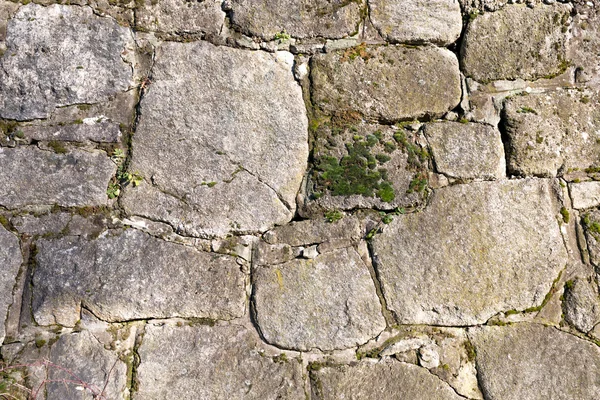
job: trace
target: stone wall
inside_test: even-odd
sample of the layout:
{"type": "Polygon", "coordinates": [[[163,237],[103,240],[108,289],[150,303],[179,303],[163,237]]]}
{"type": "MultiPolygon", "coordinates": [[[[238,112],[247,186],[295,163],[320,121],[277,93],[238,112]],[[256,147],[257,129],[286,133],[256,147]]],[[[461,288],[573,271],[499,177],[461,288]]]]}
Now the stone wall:
{"type": "Polygon", "coordinates": [[[77,399],[541,399],[600,399],[600,5],[599,1],[399,0],[142,0],[0,1],[0,398],[77,399]]]}

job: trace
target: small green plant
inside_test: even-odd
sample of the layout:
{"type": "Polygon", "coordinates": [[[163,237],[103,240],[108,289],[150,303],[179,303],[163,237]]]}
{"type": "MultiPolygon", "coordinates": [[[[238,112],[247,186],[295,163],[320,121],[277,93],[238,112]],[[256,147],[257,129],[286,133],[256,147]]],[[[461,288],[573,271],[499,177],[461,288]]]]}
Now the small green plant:
{"type": "Polygon", "coordinates": [[[341,220],[343,217],[343,213],[338,210],[330,210],[325,213],[325,217],[326,221],[332,223],[341,220]]]}
{"type": "Polygon", "coordinates": [[[562,216],[564,222],[568,224],[570,220],[570,214],[568,210],[564,207],[563,206],[560,210],[560,212],[562,216]]]}
{"type": "Polygon", "coordinates": [[[119,196],[123,187],[130,184],[134,187],[139,186],[144,180],[143,176],[137,172],[127,172],[125,165],[126,156],[123,150],[119,148],[113,150],[113,152],[110,158],[117,166],[117,171],[115,176],[109,184],[107,191],[108,199],[113,199],[119,196]]]}
{"type": "Polygon", "coordinates": [[[387,215],[383,216],[382,221],[384,224],[388,224],[392,222],[393,220],[393,215],[389,214],[385,214],[387,215]]]}
{"type": "Polygon", "coordinates": [[[287,41],[291,39],[291,36],[285,32],[285,30],[275,34],[275,40],[278,40],[280,43],[283,42],[287,41]]]}
{"type": "Polygon", "coordinates": [[[67,150],[65,146],[61,142],[53,140],[48,143],[48,147],[50,147],[55,153],[62,154],[66,154],[67,152],[67,150]]]}
{"type": "Polygon", "coordinates": [[[120,192],[120,187],[118,184],[114,183],[109,183],[108,189],[107,190],[107,194],[109,198],[109,199],[113,199],[119,196],[120,192]]]}

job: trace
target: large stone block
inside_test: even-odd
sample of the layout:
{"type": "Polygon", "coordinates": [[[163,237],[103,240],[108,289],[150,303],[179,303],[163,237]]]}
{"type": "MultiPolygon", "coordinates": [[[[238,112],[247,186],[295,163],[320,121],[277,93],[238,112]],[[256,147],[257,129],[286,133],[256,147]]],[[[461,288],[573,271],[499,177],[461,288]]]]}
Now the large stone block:
{"type": "Polygon", "coordinates": [[[32,3],[21,7],[8,23],[6,41],[7,50],[0,60],[0,118],[25,120],[48,117],[56,107],[82,103],[95,103],[108,100],[112,96],[129,89],[133,84],[132,67],[122,58],[129,52],[134,51],[135,47],[131,30],[121,26],[112,18],[96,16],[90,7],[51,5],[46,7],[32,3]]]}
{"type": "Polygon", "coordinates": [[[5,326],[4,326],[9,308],[13,301],[13,289],[15,285],[18,271],[22,261],[22,256],[19,244],[19,239],[0,225],[0,346],[3,343],[5,335],[5,326]]]}
{"type": "Polygon", "coordinates": [[[288,222],[293,216],[296,196],[306,167],[308,153],[306,112],[299,85],[295,82],[291,70],[291,54],[280,52],[275,55],[262,52],[253,52],[214,46],[206,42],[184,43],[167,42],[158,48],[152,75],[153,81],[141,104],[141,117],[134,137],[131,170],[140,173],[147,179],[141,186],[124,192],[123,205],[127,212],[166,222],[186,233],[195,236],[222,236],[231,231],[244,232],[265,231],[274,225],[288,222]]]}
{"type": "Polygon", "coordinates": [[[168,33],[204,33],[212,35],[219,35],[224,22],[225,14],[221,8],[221,0],[192,1],[172,0],[149,1],[137,1],[138,5],[135,10],[136,22],[136,26],[144,30],[168,33]]]}
{"type": "Polygon", "coordinates": [[[496,313],[513,309],[522,310],[540,305],[551,288],[554,280],[567,263],[567,255],[556,217],[558,210],[553,197],[552,181],[544,180],[515,180],[517,181],[481,182],[451,186],[435,191],[427,208],[422,212],[396,217],[381,234],[374,238],[373,244],[379,276],[388,307],[402,324],[467,325],[484,323],[496,313]]]}
{"type": "Polygon", "coordinates": [[[315,104],[326,112],[357,111],[368,117],[391,121],[428,116],[440,116],[457,105],[461,98],[460,78],[457,57],[449,50],[431,46],[419,47],[390,46],[370,47],[361,45],[355,48],[324,54],[317,55],[311,59],[311,80],[313,84],[312,93],[315,104]]]}
{"type": "Polygon", "coordinates": [[[167,242],[133,229],[123,231],[109,232],[94,240],[87,240],[77,237],[67,237],[60,239],[41,239],[37,243],[36,269],[33,278],[34,289],[32,310],[36,322],[41,325],[60,324],[73,327],[79,319],[82,305],[104,320],[113,322],[138,319],[176,317],[230,319],[244,315],[245,300],[245,276],[233,257],[202,252],[186,246],[167,242]]]}

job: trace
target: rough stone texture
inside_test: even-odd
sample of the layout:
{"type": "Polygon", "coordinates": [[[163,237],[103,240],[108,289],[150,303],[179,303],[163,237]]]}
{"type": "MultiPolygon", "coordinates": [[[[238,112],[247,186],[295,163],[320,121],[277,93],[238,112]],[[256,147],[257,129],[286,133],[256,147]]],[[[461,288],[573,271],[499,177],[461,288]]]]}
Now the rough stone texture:
{"type": "Polygon", "coordinates": [[[577,91],[564,91],[560,90],[549,93],[514,97],[507,100],[502,117],[505,130],[509,139],[508,150],[509,172],[520,175],[552,176],[577,168],[583,170],[589,167],[600,165],[600,112],[596,97],[591,98],[577,91]]]}
{"type": "Polygon", "coordinates": [[[22,256],[18,238],[1,226],[0,225],[0,346],[3,342],[5,337],[5,323],[9,306],[13,303],[13,289],[15,285],[17,274],[22,261],[22,256]]]}
{"type": "Polygon", "coordinates": [[[498,312],[513,309],[521,310],[540,305],[555,279],[567,263],[567,255],[555,216],[558,210],[552,200],[553,192],[551,180],[518,180],[498,182],[480,182],[443,188],[434,192],[429,205],[423,212],[396,217],[381,235],[376,236],[373,243],[380,279],[389,309],[395,313],[400,324],[468,325],[482,323],[498,312]]]}
{"type": "Polygon", "coordinates": [[[106,192],[109,180],[115,174],[116,166],[102,151],[93,151],[73,150],[65,154],[54,153],[29,146],[11,149],[7,148],[0,148],[0,205],[9,208],[15,208],[28,205],[53,204],[64,206],[93,206],[106,204],[107,200],[106,192]]]}
{"type": "Polygon", "coordinates": [[[89,400],[96,398],[93,394],[99,395],[104,389],[104,397],[108,399],[123,400],[129,398],[129,391],[127,378],[128,366],[124,361],[119,359],[118,355],[108,350],[88,331],[75,333],[64,335],[51,347],[49,360],[58,367],[49,367],[47,374],[50,381],[46,386],[46,400],[82,399],[89,400]],[[94,391],[77,389],[82,386],[72,380],[85,382],[94,391]],[[59,367],[65,368],[73,374],[59,368],[59,367]]]}
{"type": "Polygon", "coordinates": [[[86,7],[55,5],[45,7],[31,3],[20,8],[8,24],[6,42],[7,49],[0,61],[0,117],[21,120],[48,117],[56,106],[106,101],[111,96],[128,89],[133,84],[131,67],[123,60],[122,55],[134,49],[133,37],[129,29],[119,26],[114,19],[94,15],[91,8],[86,7]]]}
{"type": "Polygon", "coordinates": [[[295,38],[325,37],[331,39],[337,39],[357,32],[359,23],[362,18],[361,11],[365,6],[363,0],[354,1],[340,0],[294,0],[290,1],[274,0],[229,0],[225,2],[226,8],[232,10],[231,19],[234,26],[246,35],[257,36],[268,41],[276,38],[278,33],[284,32],[295,38]]]}
{"type": "Polygon", "coordinates": [[[6,30],[9,18],[14,14],[20,5],[10,1],[1,0],[0,3],[0,56],[4,53],[6,49],[5,38],[6,40],[6,30]]]}
{"type": "Polygon", "coordinates": [[[569,20],[570,5],[556,3],[552,5],[530,8],[522,4],[508,5],[496,12],[479,15],[468,24],[461,52],[461,61],[465,75],[481,82],[506,79],[513,80],[518,78],[532,80],[561,73],[566,69],[566,32],[569,20]]]}
{"type": "Polygon", "coordinates": [[[589,332],[596,324],[600,323],[600,296],[598,286],[592,279],[588,280],[579,278],[568,282],[565,289],[563,306],[564,310],[564,317],[566,321],[582,332],[589,332]]]}
{"type": "Polygon", "coordinates": [[[475,328],[470,331],[477,353],[477,364],[481,387],[486,399],[518,400],[551,399],[561,400],[582,399],[594,399],[600,397],[600,349],[596,345],[550,327],[534,324],[517,324],[512,326],[475,328]]]}
{"type": "Polygon", "coordinates": [[[377,364],[364,362],[351,366],[346,365],[326,367],[310,372],[312,393],[315,398],[320,400],[349,399],[379,399],[384,400],[401,399],[455,400],[462,399],[448,385],[430,373],[424,368],[401,362],[389,361],[377,364]]]}
{"type": "Polygon", "coordinates": [[[174,0],[170,0],[152,1],[148,0],[135,9],[136,21],[136,26],[143,30],[174,33],[196,33],[201,32],[212,35],[218,35],[223,25],[225,14],[221,8],[221,0],[190,1],[174,0]]]}
{"type": "Polygon", "coordinates": [[[311,59],[311,74],[313,102],[326,112],[337,112],[345,110],[357,111],[369,117],[392,121],[426,116],[440,116],[457,105],[461,96],[458,62],[454,54],[445,49],[429,46],[415,48],[400,46],[383,46],[379,47],[361,47],[325,54],[319,54],[311,59]]]}
{"type": "Polygon", "coordinates": [[[305,350],[317,348],[324,350],[348,348],[364,343],[382,331],[386,325],[381,312],[381,306],[368,270],[355,248],[345,248],[321,255],[313,260],[295,260],[276,266],[260,266],[255,268],[253,277],[254,293],[255,317],[262,334],[268,342],[283,348],[305,350]]]}
{"type": "Polygon", "coordinates": [[[243,316],[245,300],[245,277],[233,257],[201,252],[186,246],[165,242],[133,229],[108,233],[95,240],[90,241],[75,237],[50,240],[40,239],[37,244],[38,252],[33,280],[34,292],[32,309],[36,322],[41,325],[60,324],[73,327],[79,319],[81,304],[103,320],[110,321],[172,317],[191,317],[218,319],[228,319],[243,316]]]}
{"type": "Polygon", "coordinates": [[[600,266],[600,210],[592,210],[592,211],[583,215],[583,219],[582,224],[584,228],[585,232],[585,236],[587,241],[587,245],[591,262],[596,266],[600,266]]]}
{"type": "Polygon", "coordinates": [[[596,91],[600,90],[600,13],[598,7],[589,7],[589,0],[574,0],[573,3],[575,10],[571,27],[570,32],[572,36],[568,44],[568,59],[572,61],[572,65],[575,70],[575,79],[577,84],[583,85],[594,88],[596,91]]]}
{"type": "Polygon", "coordinates": [[[278,362],[262,353],[260,341],[255,333],[244,327],[235,325],[210,327],[202,325],[178,326],[169,323],[161,324],[151,324],[147,326],[141,346],[138,351],[141,363],[137,369],[138,390],[134,395],[133,399],[164,399],[168,398],[187,399],[240,399],[273,400],[277,399],[304,400],[301,364],[294,359],[278,362]]]}
{"type": "Polygon", "coordinates": [[[586,209],[599,206],[600,204],[600,182],[594,181],[590,181],[586,182],[572,183],[569,185],[573,208],[578,209],[586,209]]]}
{"type": "Polygon", "coordinates": [[[221,236],[232,230],[246,232],[265,231],[275,224],[282,224],[290,220],[295,208],[295,197],[303,176],[308,155],[306,112],[299,85],[293,79],[289,53],[280,52],[276,55],[218,47],[205,42],[175,43],[165,43],[157,50],[156,63],[152,71],[153,81],[141,104],[142,115],[133,140],[132,171],[138,171],[148,180],[142,186],[126,192],[122,203],[128,212],[163,221],[194,236],[221,236]]]}
{"type": "Polygon", "coordinates": [[[330,241],[343,240],[347,239],[356,242],[361,238],[361,229],[359,219],[348,216],[334,222],[329,222],[324,218],[312,220],[296,221],[290,223],[283,226],[277,227],[265,233],[264,238],[269,244],[287,244],[291,246],[300,246],[314,244],[318,244],[330,241]]]}
{"type": "Polygon", "coordinates": [[[119,125],[111,122],[103,121],[98,121],[91,118],[84,120],[80,123],[65,125],[43,126],[23,126],[18,129],[23,133],[24,138],[42,141],[53,141],[51,140],[64,141],[83,142],[87,141],[100,142],[117,142],[121,136],[119,125]]]}
{"type": "Polygon", "coordinates": [[[503,143],[499,131],[487,125],[479,124],[466,124],[455,122],[441,122],[426,125],[425,133],[427,137],[437,171],[450,177],[465,179],[504,179],[506,169],[503,143]]]}
{"type": "Polygon", "coordinates": [[[389,41],[399,43],[413,43],[420,44],[429,42],[441,45],[447,45],[454,42],[459,38],[462,28],[462,17],[459,2],[452,0],[369,0],[370,19],[379,33],[389,41]]]}

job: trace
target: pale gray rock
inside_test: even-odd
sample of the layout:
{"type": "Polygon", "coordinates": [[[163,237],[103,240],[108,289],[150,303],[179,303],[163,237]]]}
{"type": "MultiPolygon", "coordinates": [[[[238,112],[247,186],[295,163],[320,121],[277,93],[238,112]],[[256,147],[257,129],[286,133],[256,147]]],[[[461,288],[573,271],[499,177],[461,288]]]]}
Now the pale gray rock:
{"type": "Polygon", "coordinates": [[[461,179],[504,179],[506,169],[503,143],[499,131],[487,125],[479,124],[466,124],[455,122],[439,122],[426,125],[425,133],[427,137],[437,171],[450,177],[461,179]]]}
{"type": "Polygon", "coordinates": [[[587,0],[574,0],[573,5],[575,10],[572,14],[573,22],[569,33],[572,36],[568,43],[568,57],[572,62],[575,72],[575,80],[577,84],[590,87],[597,91],[600,90],[600,11],[598,7],[590,7],[587,0]]]}
{"type": "Polygon", "coordinates": [[[582,216],[582,224],[584,228],[590,260],[595,266],[600,266],[600,210],[593,210],[587,213],[582,216]]]}
{"type": "Polygon", "coordinates": [[[569,185],[573,206],[574,209],[586,209],[599,206],[600,204],[600,182],[594,181],[585,181],[587,182],[571,183],[569,185]]]}
{"type": "Polygon", "coordinates": [[[230,319],[243,316],[245,300],[245,276],[233,257],[198,251],[190,247],[163,241],[134,229],[109,231],[93,241],[71,236],[52,240],[40,239],[37,243],[36,267],[33,279],[34,286],[32,311],[36,322],[41,325],[59,324],[73,327],[79,319],[81,306],[86,307],[102,320],[114,322],[136,319],[179,317],[221,319],[230,319]]]}
{"type": "Polygon", "coordinates": [[[299,255],[300,251],[291,247],[289,244],[269,244],[261,241],[256,245],[253,261],[254,264],[259,265],[281,264],[291,260],[299,255]]]}
{"type": "Polygon", "coordinates": [[[13,301],[13,289],[15,285],[18,272],[22,262],[22,256],[18,238],[8,231],[2,226],[0,226],[0,346],[3,342],[5,337],[5,323],[9,307],[13,301]]]}
{"type": "Polygon", "coordinates": [[[578,91],[559,90],[555,92],[514,97],[506,100],[502,123],[508,137],[508,160],[509,172],[519,175],[552,176],[575,169],[583,170],[589,167],[599,166],[598,154],[600,153],[600,110],[597,96],[591,98],[578,91]]]}
{"type": "Polygon", "coordinates": [[[49,381],[46,385],[46,400],[84,399],[89,400],[95,399],[102,393],[106,399],[124,400],[129,398],[129,383],[127,378],[129,366],[114,352],[107,350],[88,330],[64,335],[51,347],[49,360],[57,367],[52,366],[46,367],[49,381]]]}
{"type": "Polygon", "coordinates": [[[99,121],[91,118],[85,120],[81,123],[68,124],[64,125],[34,126],[23,126],[19,128],[25,139],[31,139],[41,141],[50,141],[54,140],[61,141],[84,142],[86,141],[101,142],[117,142],[121,136],[119,125],[111,122],[101,120],[99,121]]]}
{"type": "Polygon", "coordinates": [[[471,329],[470,333],[477,352],[477,366],[480,385],[486,399],[521,400],[553,399],[560,400],[585,399],[594,399],[600,397],[600,350],[598,346],[552,327],[545,327],[541,325],[521,323],[502,327],[486,327],[471,329]]]}
{"type": "Polygon", "coordinates": [[[369,117],[392,121],[426,116],[439,117],[459,104],[461,96],[460,79],[458,61],[453,53],[446,49],[429,46],[420,47],[388,46],[370,47],[363,45],[346,50],[325,54],[318,54],[311,59],[311,74],[313,102],[326,112],[357,111],[369,117]]]}
{"type": "Polygon", "coordinates": [[[447,45],[454,42],[459,38],[462,28],[462,18],[460,4],[455,0],[369,0],[370,19],[379,33],[389,41],[397,43],[413,43],[417,44],[428,43],[434,43],[440,45],[447,45]]]}
{"type": "Polygon", "coordinates": [[[278,399],[305,400],[302,376],[302,364],[294,359],[282,359],[278,362],[265,354],[260,340],[255,332],[244,327],[236,325],[224,326],[189,325],[176,326],[172,323],[150,323],[146,328],[142,343],[138,351],[140,362],[137,372],[138,389],[132,398],[145,400],[174,398],[179,399],[252,400],[274,400],[278,399]]]}
{"type": "Polygon", "coordinates": [[[13,226],[19,233],[23,233],[31,235],[42,235],[62,232],[68,225],[71,220],[72,215],[68,213],[59,212],[57,213],[50,213],[39,215],[24,214],[15,216],[9,220],[13,226]]]}
{"type": "Polygon", "coordinates": [[[5,52],[6,48],[5,40],[6,38],[6,30],[8,22],[11,16],[15,13],[19,6],[19,4],[11,1],[0,0],[0,56],[5,52]]]}
{"type": "Polygon", "coordinates": [[[381,312],[381,306],[368,269],[355,249],[351,247],[318,256],[313,260],[303,260],[299,259],[275,266],[259,266],[254,269],[253,281],[255,318],[262,334],[266,341],[279,347],[298,350],[309,350],[314,349],[329,350],[349,348],[364,343],[378,334],[387,326],[381,312]]]}
{"type": "Polygon", "coordinates": [[[496,182],[478,182],[436,189],[425,211],[396,217],[381,234],[374,237],[373,245],[379,277],[388,306],[401,324],[466,325],[483,323],[496,313],[513,309],[522,310],[540,305],[552,286],[554,280],[567,263],[567,255],[556,218],[558,207],[553,200],[554,192],[552,181],[528,179],[496,182]]]}
{"type": "Polygon", "coordinates": [[[130,30],[117,24],[112,18],[96,16],[90,7],[52,5],[45,7],[32,3],[21,7],[8,23],[6,41],[7,50],[0,60],[0,118],[23,120],[48,117],[55,107],[83,103],[93,103],[105,101],[115,94],[125,91],[132,86],[132,68],[123,58],[125,54],[134,50],[133,36],[130,30]]]}
{"type": "Polygon", "coordinates": [[[168,33],[197,33],[201,32],[212,35],[219,35],[224,22],[225,14],[221,8],[221,0],[188,1],[176,0],[166,0],[156,1],[146,0],[138,3],[144,3],[135,8],[136,24],[137,28],[146,31],[154,31],[168,33]]]}
{"type": "Polygon", "coordinates": [[[166,222],[191,236],[223,236],[231,231],[252,233],[267,230],[277,224],[284,224],[292,218],[295,208],[295,198],[305,171],[308,155],[306,110],[299,85],[295,82],[291,71],[293,58],[290,53],[280,52],[273,54],[218,47],[203,41],[192,43],[165,42],[157,49],[156,60],[152,73],[153,81],[141,104],[141,117],[134,136],[131,170],[140,172],[147,180],[140,186],[126,191],[121,202],[128,213],[166,222]]]}
{"type": "Polygon", "coordinates": [[[277,38],[277,34],[284,32],[295,38],[302,38],[321,37],[331,39],[338,39],[358,32],[358,27],[362,17],[362,10],[366,7],[364,0],[351,1],[343,0],[266,0],[258,2],[253,0],[229,0],[225,2],[227,9],[231,10],[231,16],[232,24],[243,33],[250,36],[257,36],[265,40],[271,40],[277,38]]]}
{"type": "Polygon", "coordinates": [[[356,218],[352,216],[346,216],[337,221],[329,222],[324,218],[309,220],[295,221],[285,225],[277,227],[265,233],[264,240],[271,244],[287,244],[291,246],[299,246],[323,243],[329,241],[341,239],[348,239],[354,242],[358,242],[361,238],[361,230],[360,221],[356,218]]]}
{"type": "Polygon", "coordinates": [[[391,361],[377,363],[363,362],[354,365],[326,366],[310,373],[312,393],[315,399],[324,400],[347,399],[378,399],[385,400],[400,399],[456,400],[463,399],[455,393],[450,386],[430,373],[424,368],[401,362],[391,361]]]}
{"type": "Polygon", "coordinates": [[[586,333],[593,329],[595,325],[600,322],[600,296],[597,284],[590,278],[589,280],[578,278],[567,282],[565,289],[563,307],[565,320],[579,330],[586,333]]]}
{"type": "Polygon", "coordinates": [[[463,70],[466,76],[481,82],[497,80],[512,80],[520,78],[530,80],[557,75],[565,71],[568,64],[565,44],[571,6],[558,3],[551,6],[543,6],[530,8],[522,4],[507,5],[498,11],[476,16],[467,26],[461,53],[463,70]]]}
{"type": "Polygon", "coordinates": [[[0,204],[8,208],[14,208],[30,205],[47,205],[56,204],[62,206],[94,206],[106,204],[107,200],[106,192],[109,181],[116,171],[116,166],[104,152],[95,150],[88,151],[80,150],[73,150],[63,154],[39,149],[31,146],[14,148],[0,148],[0,204]]]}

